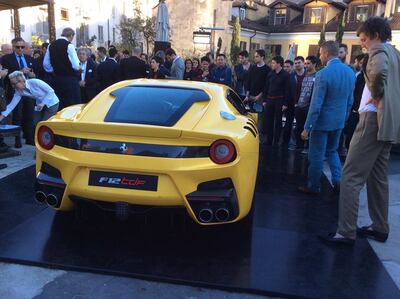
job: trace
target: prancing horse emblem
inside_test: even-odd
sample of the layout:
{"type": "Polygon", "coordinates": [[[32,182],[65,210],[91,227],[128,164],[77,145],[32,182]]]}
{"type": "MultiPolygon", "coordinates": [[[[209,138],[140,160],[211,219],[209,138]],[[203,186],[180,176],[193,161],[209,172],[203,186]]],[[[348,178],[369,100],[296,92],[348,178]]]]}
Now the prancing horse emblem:
{"type": "Polygon", "coordinates": [[[120,146],[120,150],[124,153],[126,153],[128,150],[128,148],[126,144],[124,143],[120,146]]]}

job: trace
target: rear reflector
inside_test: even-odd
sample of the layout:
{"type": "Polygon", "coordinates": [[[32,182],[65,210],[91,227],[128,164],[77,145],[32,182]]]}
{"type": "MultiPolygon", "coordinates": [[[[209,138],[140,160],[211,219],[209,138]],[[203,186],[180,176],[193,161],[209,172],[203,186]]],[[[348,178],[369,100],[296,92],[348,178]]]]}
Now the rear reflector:
{"type": "Polygon", "coordinates": [[[55,143],[54,138],[54,134],[52,130],[49,127],[45,126],[41,126],[38,131],[38,142],[41,147],[47,150],[49,150],[53,148],[55,143]]]}
{"type": "Polygon", "coordinates": [[[234,146],[232,142],[229,141],[224,139],[222,139],[215,141],[211,146],[209,152],[210,159],[215,163],[218,164],[225,164],[233,161],[236,157],[236,151],[234,146]]]}

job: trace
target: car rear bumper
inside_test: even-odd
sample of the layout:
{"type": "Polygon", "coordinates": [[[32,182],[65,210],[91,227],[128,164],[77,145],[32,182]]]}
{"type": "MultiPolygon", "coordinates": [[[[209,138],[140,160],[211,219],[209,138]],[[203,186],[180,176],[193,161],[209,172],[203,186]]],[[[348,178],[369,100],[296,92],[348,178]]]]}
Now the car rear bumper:
{"type": "Polygon", "coordinates": [[[59,147],[55,147],[52,151],[47,152],[39,149],[37,153],[37,176],[36,191],[44,192],[47,197],[51,192],[56,194],[59,198],[59,204],[51,205],[58,210],[72,210],[75,203],[71,200],[71,196],[102,202],[116,204],[122,202],[133,205],[167,207],[174,206],[185,207],[192,218],[199,223],[206,224],[233,222],[242,218],[249,212],[252,201],[258,161],[258,156],[252,160],[247,159],[247,163],[241,163],[241,159],[237,158],[234,162],[224,165],[216,165],[208,158],[200,158],[178,159],[127,156],[99,153],[87,153],[59,147]],[[157,189],[153,191],[147,190],[94,186],[89,184],[90,173],[95,171],[120,174],[124,173],[157,177],[157,189]],[[232,181],[232,185],[224,189],[198,190],[199,185],[203,183],[228,178],[232,181]],[[61,179],[63,184],[52,186],[52,179],[47,182],[43,178],[61,179]],[[55,169],[54,173],[48,174],[49,170],[43,169],[43,162],[55,169]],[[201,217],[201,213],[210,216],[210,212],[203,209],[211,209],[212,219],[201,217]],[[225,192],[221,197],[221,190],[225,192]],[[60,177],[56,177],[59,171],[60,177]]]}

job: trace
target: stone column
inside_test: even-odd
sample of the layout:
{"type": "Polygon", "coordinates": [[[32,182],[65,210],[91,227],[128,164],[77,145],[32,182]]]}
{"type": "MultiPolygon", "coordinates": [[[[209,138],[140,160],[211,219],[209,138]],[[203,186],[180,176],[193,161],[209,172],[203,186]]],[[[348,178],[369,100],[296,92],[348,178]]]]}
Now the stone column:
{"type": "Polygon", "coordinates": [[[13,9],[14,28],[14,33],[15,37],[21,37],[21,30],[20,25],[19,10],[17,9],[13,9]]]}
{"type": "Polygon", "coordinates": [[[48,16],[49,34],[49,41],[51,42],[56,40],[56,36],[55,19],[54,0],[50,0],[48,4],[48,16]]]}

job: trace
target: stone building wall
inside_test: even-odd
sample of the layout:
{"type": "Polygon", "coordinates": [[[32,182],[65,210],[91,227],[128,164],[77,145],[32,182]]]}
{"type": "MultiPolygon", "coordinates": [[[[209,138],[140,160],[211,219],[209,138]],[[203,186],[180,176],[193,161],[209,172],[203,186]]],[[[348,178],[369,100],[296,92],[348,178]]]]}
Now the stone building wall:
{"type": "Polygon", "coordinates": [[[228,23],[231,17],[231,1],[217,0],[166,0],[169,12],[171,32],[171,39],[172,47],[181,55],[185,57],[190,56],[199,56],[211,50],[214,45],[195,45],[193,42],[193,32],[198,31],[200,27],[215,27],[220,27],[225,30],[213,32],[215,49],[219,37],[222,37],[222,52],[229,52],[231,35],[228,23]],[[215,12],[215,24],[214,21],[214,10],[215,12]]]}

